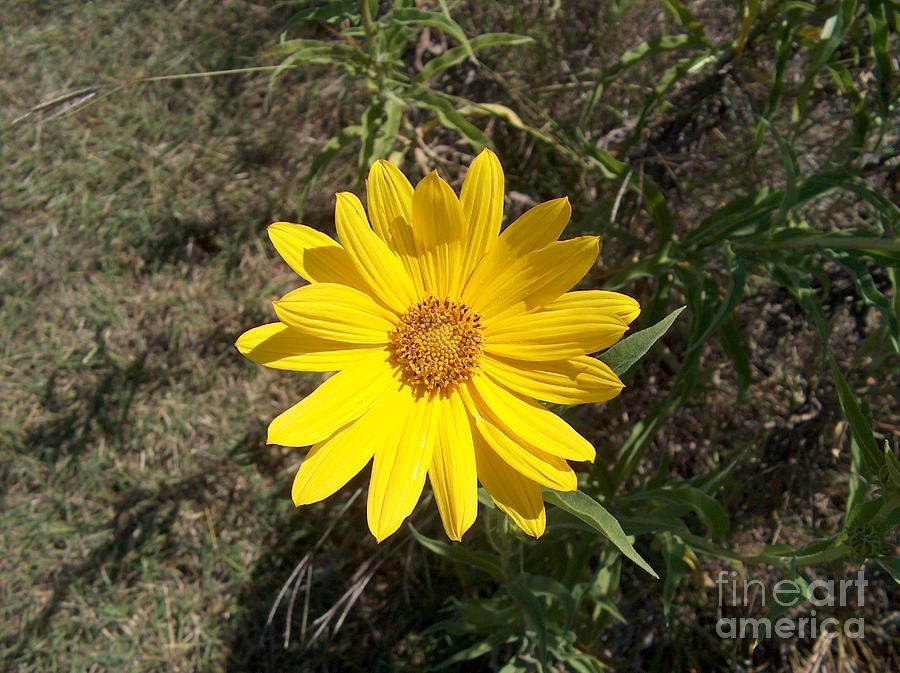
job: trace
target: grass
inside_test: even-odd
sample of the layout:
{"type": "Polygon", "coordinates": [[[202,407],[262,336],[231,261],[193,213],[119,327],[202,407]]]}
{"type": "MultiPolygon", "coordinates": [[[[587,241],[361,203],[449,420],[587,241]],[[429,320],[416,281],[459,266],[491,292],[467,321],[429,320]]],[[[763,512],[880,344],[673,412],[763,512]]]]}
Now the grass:
{"type": "MultiPolygon", "coordinates": [[[[423,670],[466,644],[428,631],[448,595],[472,597],[485,585],[413,544],[408,534],[380,548],[364,534],[362,499],[341,510],[365,480],[351,482],[344,497],[295,512],[287,496],[298,453],[264,445],[265,424],[319,379],[264,370],[238,358],[231,344],[242,330],[271,319],[269,302],[296,284],[269,246],[263,226],[277,219],[296,220],[305,171],[331,135],[354,120],[366,92],[328,69],[303,68],[286,73],[271,93],[265,74],[132,84],[79,108],[58,107],[9,126],[35,104],[80,87],[147,76],[257,66],[294,10],[242,2],[141,3],[107,0],[94,4],[21,2],[6,12],[0,38],[0,136],[2,229],[0,233],[0,477],[3,486],[0,573],[0,660],[15,671],[112,670],[154,671],[423,670]],[[335,613],[323,637],[307,649],[315,620],[364,582],[362,597],[334,637],[335,613]],[[287,592],[267,627],[269,612],[292,570],[336,521],[311,558],[309,590],[287,592]]],[[[733,523],[730,546],[746,550],[774,540],[800,544],[839,526],[848,480],[847,430],[830,378],[817,367],[819,344],[796,299],[756,271],[733,319],[747,347],[752,383],[742,394],[732,360],[717,341],[701,352],[698,387],[677,418],[664,422],[638,465],[637,479],[702,475],[748,443],[756,446],[743,480],[722,498],[733,523]]],[[[531,34],[533,47],[481,56],[490,72],[464,62],[440,84],[453,93],[534,111],[525,120],[544,129],[583,127],[592,146],[616,148],[631,131],[647,92],[686,52],[659,52],[608,83],[588,108],[582,94],[596,83],[572,72],[608,71],[626,49],[675,28],[655,3],[619,2],[620,20],[576,2],[506,8],[500,3],[473,3],[453,13],[470,35],[489,29],[531,34]]],[[[655,106],[626,154],[636,173],[656,181],[674,213],[676,239],[684,239],[710,211],[757,186],[787,184],[779,145],[767,136],[754,156],[755,121],[770,92],[765,71],[777,49],[773,27],[726,69],[679,80],[655,106]]],[[[630,623],[599,631],[596,655],[634,669],[757,665],[787,671],[812,661],[814,643],[769,643],[750,653],[708,638],[715,610],[704,582],[719,567],[710,563],[678,592],[671,627],[662,618],[660,590],[626,569],[619,607],[630,623]]],[[[576,210],[570,230],[600,232],[605,238],[604,263],[591,282],[604,283],[641,256],[658,234],[637,195],[574,164],[532,137],[493,119],[485,124],[508,170],[511,214],[535,201],[570,193],[576,210]]],[[[897,444],[897,359],[855,358],[880,324],[877,312],[860,300],[851,275],[832,261],[821,260],[826,284],[820,286],[837,358],[870,403],[878,434],[897,444]]],[[[682,326],[637,370],[620,402],[571,416],[611,465],[634,423],[671,387],[690,336],[682,326]]],[[[808,95],[809,121],[790,144],[804,173],[843,161],[827,141],[853,125],[849,102],[818,79],[808,95]]],[[[896,587],[881,574],[869,608],[874,630],[863,644],[840,644],[859,670],[897,670],[896,587]]],[[[471,148],[440,128],[407,144],[407,168],[420,175],[434,159],[457,186],[471,148]]],[[[324,172],[303,211],[304,222],[330,229],[330,193],[357,183],[354,152],[347,148],[324,172]]],[[[872,205],[847,193],[809,204],[806,217],[822,228],[873,225],[872,205]]],[[[740,16],[729,2],[698,2],[693,9],[711,44],[723,46],[740,16]]],[[[896,158],[886,149],[863,160],[869,187],[896,201],[896,158]]],[[[437,534],[432,504],[419,507],[414,524],[426,534],[437,534]]],[[[659,284],[647,278],[630,281],[626,290],[647,302],[659,284]]],[[[491,665],[479,659],[458,669],[499,668],[504,658],[495,652],[491,665]]],[[[873,282],[890,294],[888,279],[872,265],[873,282]]],[[[302,30],[317,38],[331,33],[316,23],[302,30]]],[[[897,142],[897,128],[888,127],[884,149],[897,142]]],[[[711,265],[724,286],[725,263],[711,265]]]]}

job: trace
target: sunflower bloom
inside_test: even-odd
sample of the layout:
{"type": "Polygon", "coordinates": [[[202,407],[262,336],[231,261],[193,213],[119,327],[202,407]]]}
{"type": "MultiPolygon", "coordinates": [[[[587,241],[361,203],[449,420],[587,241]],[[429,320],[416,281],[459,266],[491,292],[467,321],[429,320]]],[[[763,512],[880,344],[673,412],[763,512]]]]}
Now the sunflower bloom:
{"type": "Polygon", "coordinates": [[[470,166],[459,197],[435,171],[414,188],[398,169],[384,160],[374,164],[367,179],[367,211],[353,193],[337,193],[335,215],[339,244],[321,232],[302,225],[278,222],[268,228],[272,243],[291,268],[310,283],[273,302],[278,321],[249,330],[237,340],[238,351],[255,362],[276,369],[335,373],[304,399],[271,421],[267,442],[290,447],[311,446],[294,479],[291,496],[296,506],[317,502],[333,494],[372,461],[367,503],[368,527],[379,542],[395,532],[414,509],[428,477],[447,537],[459,541],[476,519],[479,481],[494,501],[524,532],[539,538],[547,522],[540,486],[567,492],[577,488],[577,477],[567,461],[593,461],[596,452],[589,442],[539,401],[569,405],[608,401],[624,387],[610,368],[589,355],[617,343],[641,309],[632,297],[600,290],[569,291],[594,265],[600,246],[593,235],[557,241],[572,213],[566,197],[536,205],[501,232],[505,177],[496,155],[486,150],[470,166]]]}

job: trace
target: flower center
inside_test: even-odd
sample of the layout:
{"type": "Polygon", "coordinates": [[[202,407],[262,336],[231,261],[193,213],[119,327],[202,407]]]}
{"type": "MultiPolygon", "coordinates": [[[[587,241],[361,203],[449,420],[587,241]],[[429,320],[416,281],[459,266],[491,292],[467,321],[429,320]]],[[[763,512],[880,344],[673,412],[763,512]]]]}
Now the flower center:
{"type": "Polygon", "coordinates": [[[470,378],[482,351],[482,330],[479,316],[464,303],[448,299],[440,300],[429,297],[414,305],[401,317],[398,326],[390,333],[391,351],[396,364],[400,367],[405,382],[414,387],[424,387],[428,392],[436,389],[447,390],[470,378]]]}

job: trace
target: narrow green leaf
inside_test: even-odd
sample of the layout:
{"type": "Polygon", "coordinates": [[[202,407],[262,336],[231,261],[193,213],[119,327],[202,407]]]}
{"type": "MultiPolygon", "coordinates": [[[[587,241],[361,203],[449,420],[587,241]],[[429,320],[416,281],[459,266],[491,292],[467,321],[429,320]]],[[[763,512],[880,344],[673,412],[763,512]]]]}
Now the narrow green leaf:
{"type": "Polygon", "coordinates": [[[712,63],[716,62],[720,54],[720,50],[710,48],[699,54],[690,57],[678,63],[666,71],[651,91],[650,95],[645,100],[643,107],[634,124],[634,129],[619,151],[620,156],[625,156],[632,147],[639,141],[642,136],[645,124],[650,114],[663,99],[666,94],[683,78],[699,71],[712,63]]]}
{"type": "Polygon", "coordinates": [[[532,593],[538,596],[546,596],[553,599],[562,607],[564,619],[564,630],[568,631],[574,623],[577,607],[575,598],[568,587],[552,578],[544,575],[524,575],[523,579],[524,583],[532,593]]]}
{"type": "Polygon", "coordinates": [[[702,490],[685,485],[678,485],[638,491],[625,497],[621,500],[636,509],[656,510],[680,518],[693,511],[706,529],[705,537],[711,539],[723,538],[730,526],[727,514],[720,503],[702,490]]]}
{"type": "Polygon", "coordinates": [[[714,498],[699,489],[685,486],[672,488],[665,488],[660,491],[673,500],[684,504],[691,508],[707,529],[706,537],[710,539],[718,539],[724,537],[730,527],[728,516],[721,504],[714,498]]]}
{"type": "MultiPolygon", "coordinates": [[[[416,77],[416,81],[423,82],[428,82],[440,74],[468,59],[468,52],[465,47],[459,46],[450,49],[425,63],[422,69],[416,77]]],[[[515,46],[525,44],[533,41],[531,37],[507,33],[487,33],[475,37],[469,40],[470,47],[476,52],[483,49],[504,46],[515,46]]]]}
{"type": "Polygon", "coordinates": [[[688,481],[690,485],[701,490],[708,495],[713,496],[722,488],[726,485],[745,458],[756,448],[755,444],[749,444],[737,452],[737,454],[728,465],[718,471],[711,474],[702,474],[692,478],[688,481]]]}
{"type": "Polygon", "coordinates": [[[560,492],[547,489],[542,489],[545,501],[558,507],[586,523],[606,537],[629,559],[655,578],[660,579],[657,574],[637,552],[616,518],[603,507],[600,503],[581,491],[565,492],[560,492]]]}
{"type": "Polygon", "coordinates": [[[896,4],[893,0],[867,0],[868,10],[866,19],[870,34],[876,63],[876,78],[878,83],[879,101],[881,109],[882,123],[887,123],[890,118],[892,101],[894,96],[892,59],[890,54],[891,44],[890,36],[891,32],[888,16],[897,11],[896,4]]]}
{"type": "Polygon", "coordinates": [[[746,346],[730,316],[722,321],[719,334],[720,342],[724,351],[733,364],[737,378],[740,396],[742,396],[748,388],[752,378],[752,371],[746,346]]]}
{"type": "Polygon", "coordinates": [[[900,584],[900,556],[896,556],[889,558],[885,558],[878,560],[878,564],[886,571],[889,573],[896,583],[900,584]]]}
{"type": "Polygon", "coordinates": [[[680,0],[663,0],[663,4],[682,24],[688,31],[692,39],[698,44],[705,45],[707,42],[702,24],[680,0]]]}
{"type": "Polygon", "coordinates": [[[871,425],[862,410],[855,395],[849,386],[833,358],[830,358],[830,365],[837,389],[840,404],[848,421],[851,431],[861,450],[863,474],[870,477],[876,477],[880,472],[884,458],[882,453],[878,448],[871,425]]]}
{"type": "Polygon", "coordinates": [[[481,130],[472,124],[447,100],[437,95],[427,94],[422,94],[417,102],[418,107],[427,107],[435,113],[441,125],[449,130],[453,130],[459,133],[472,145],[474,151],[478,151],[490,145],[490,141],[481,130]]]}
{"type": "Polygon", "coordinates": [[[784,76],[788,60],[791,54],[795,41],[794,31],[795,27],[794,12],[788,10],[783,17],[776,45],[772,84],[770,88],[767,104],[761,120],[756,129],[753,147],[751,154],[756,155],[763,142],[767,121],[771,120],[781,101],[784,85],[784,76]]]}
{"type": "Polygon", "coordinates": [[[320,6],[316,6],[302,10],[293,15],[286,23],[281,32],[286,32],[290,30],[298,23],[317,20],[328,22],[332,22],[347,18],[352,15],[359,7],[357,0],[335,0],[337,1],[327,2],[320,6]]]}
{"type": "Polygon", "coordinates": [[[649,350],[668,330],[677,318],[686,307],[682,306],[672,312],[654,325],[629,336],[599,356],[598,359],[611,367],[619,377],[624,374],[639,360],[646,354],[649,350]]]}
{"type": "Polygon", "coordinates": [[[885,438],[884,445],[884,453],[885,463],[887,470],[885,483],[885,487],[894,491],[900,492],[900,461],[891,449],[889,441],[885,438]]]}
{"type": "Polygon", "coordinates": [[[354,140],[362,137],[362,128],[357,125],[352,125],[345,128],[339,133],[330,139],[312,162],[298,200],[301,210],[313,188],[320,172],[326,167],[340,150],[354,140]]]}
{"type": "MultiPolygon", "coordinates": [[[[396,97],[388,96],[384,104],[384,114],[377,129],[371,151],[371,161],[388,158],[397,143],[398,133],[407,107],[405,102],[396,97]]],[[[368,168],[367,164],[364,168],[368,168]]]]}
{"type": "Polygon", "coordinates": [[[836,51],[842,43],[853,22],[859,0],[841,0],[836,12],[827,20],[820,36],[820,41],[813,54],[810,66],[805,78],[798,89],[792,112],[792,121],[796,132],[805,118],[808,99],[818,76],[829,62],[836,51]]]}
{"type": "MultiPolygon", "coordinates": [[[[742,297],[747,274],[746,264],[741,260],[735,260],[724,300],[719,304],[718,291],[703,297],[711,309],[718,305],[716,312],[710,320],[706,322],[702,333],[691,342],[687,352],[691,352],[703,347],[724,319],[730,316],[742,297]]],[[[696,306],[692,305],[692,312],[696,306]]]]}
{"type": "Polygon", "coordinates": [[[586,126],[605,89],[618,78],[621,73],[632,66],[646,59],[665,52],[681,50],[686,47],[698,46],[691,35],[667,35],[656,37],[641,43],[637,46],[624,52],[617,62],[605,69],[584,104],[578,121],[578,128],[582,129],[586,126]]]}
{"type": "Polygon", "coordinates": [[[655,405],[651,412],[633,426],[628,438],[620,449],[616,462],[613,478],[614,487],[618,489],[630,475],[636,467],[649,443],[681,402],[682,396],[680,390],[674,390],[669,395],[655,405]]]}
{"type": "Polygon", "coordinates": [[[471,550],[459,544],[453,544],[427,537],[419,533],[414,527],[410,525],[412,535],[420,544],[434,553],[446,559],[481,569],[495,579],[500,581],[505,577],[499,560],[487,553],[482,551],[471,550]]]}
{"type": "Polygon", "coordinates": [[[661,552],[666,566],[666,570],[662,596],[664,617],[667,625],[670,621],[671,607],[675,594],[686,569],[683,558],[685,546],[680,538],[668,533],[663,533],[662,538],[661,552]]]}
{"type": "Polygon", "coordinates": [[[538,646],[540,662],[546,667],[547,663],[547,628],[544,616],[544,609],[542,604],[534,595],[520,576],[514,580],[503,585],[505,589],[521,609],[526,619],[526,624],[530,624],[535,631],[538,639],[538,646]]]}
{"type": "Polygon", "coordinates": [[[403,24],[415,24],[437,29],[457,41],[465,49],[467,54],[472,60],[477,62],[473,48],[461,27],[455,21],[441,13],[414,8],[393,9],[384,17],[384,21],[396,21],[403,24]]]}

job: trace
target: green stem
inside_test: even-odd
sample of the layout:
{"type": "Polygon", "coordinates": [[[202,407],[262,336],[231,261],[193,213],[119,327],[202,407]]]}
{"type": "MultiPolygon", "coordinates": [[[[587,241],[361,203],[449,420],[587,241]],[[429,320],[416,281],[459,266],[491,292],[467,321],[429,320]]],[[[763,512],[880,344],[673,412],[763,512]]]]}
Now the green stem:
{"type": "Polygon", "coordinates": [[[374,46],[375,28],[372,20],[371,9],[368,0],[360,0],[360,12],[362,17],[363,23],[367,38],[368,46],[368,52],[371,60],[374,46]]]}

